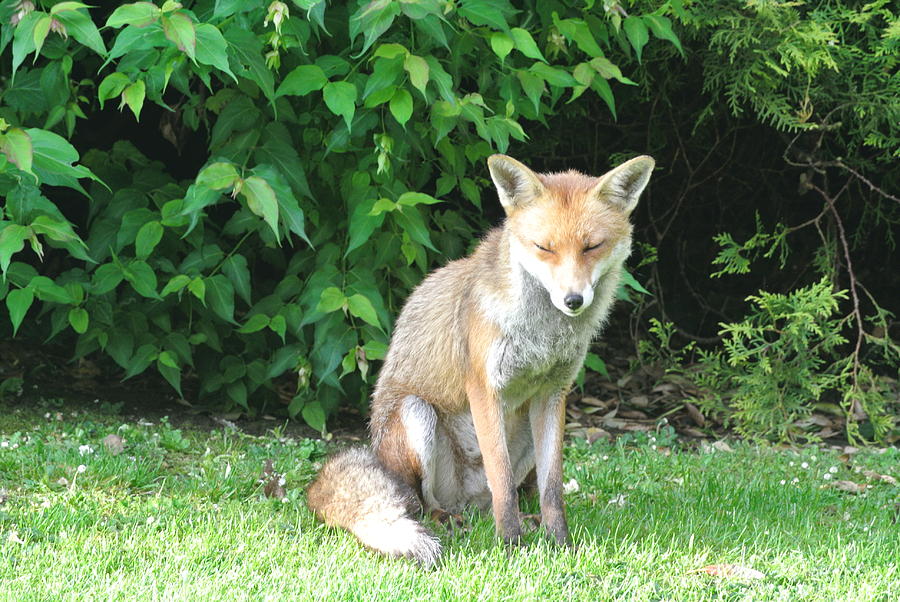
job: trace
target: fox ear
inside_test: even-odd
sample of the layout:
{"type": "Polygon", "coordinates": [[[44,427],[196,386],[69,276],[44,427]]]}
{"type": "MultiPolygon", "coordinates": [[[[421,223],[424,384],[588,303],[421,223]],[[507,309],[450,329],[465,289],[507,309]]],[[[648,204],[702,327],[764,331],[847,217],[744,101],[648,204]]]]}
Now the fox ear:
{"type": "Polygon", "coordinates": [[[637,203],[640,195],[648,183],[655,165],[655,161],[652,157],[644,155],[632,159],[613,169],[601,177],[599,182],[592,191],[592,195],[596,198],[602,199],[614,205],[627,214],[631,214],[637,203]]]}
{"type": "Polygon", "coordinates": [[[507,214],[535,199],[543,193],[544,187],[535,173],[518,161],[505,155],[497,154],[488,157],[488,165],[491,176],[498,193],[499,199],[507,214]]]}

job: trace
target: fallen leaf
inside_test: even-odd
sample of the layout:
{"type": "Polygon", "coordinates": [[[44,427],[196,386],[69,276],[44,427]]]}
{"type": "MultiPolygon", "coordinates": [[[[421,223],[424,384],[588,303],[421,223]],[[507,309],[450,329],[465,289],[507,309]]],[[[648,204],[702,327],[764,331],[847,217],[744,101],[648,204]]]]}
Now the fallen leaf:
{"type": "Polygon", "coordinates": [[[694,404],[688,402],[684,404],[688,414],[693,421],[701,428],[705,426],[706,422],[705,417],[694,404]]]}
{"type": "Polygon", "coordinates": [[[646,413],[639,410],[620,410],[618,413],[619,416],[623,418],[644,420],[648,419],[648,415],[646,413]]]}
{"type": "Polygon", "coordinates": [[[581,402],[584,404],[596,407],[605,408],[609,406],[611,402],[605,402],[595,397],[591,396],[585,396],[581,398],[581,402]]]}
{"type": "Polygon", "coordinates": [[[725,452],[729,452],[733,451],[731,447],[723,440],[718,440],[711,444],[713,448],[719,451],[725,452]]]}
{"type": "Polygon", "coordinates": [[[608,441],[612,439],[612,435],[607,431],[601,428],[597,427],[590,427],[585,430],[585,436],[588,442],[592,444],[599,439],[603,439],[608,441]]]}
{"type": "Polygon", "coordinates": [[[734,578],[739,579],[765,579],[765,574],[752,568],[740,565],[730,564],[718,564],[714,565],[709,565],[693,571],[713,576],[734,578]]]}
{"type": "Polygon", "coordinates": [[[267,458],[264,465],[263,471],[260,477],[260,482],[264,483],[264,495],[269,498],[282,499],[286,497],[285,480],[283,476],[274,470],[273,461],[267,458]]]}
{"type": "Polygon", "coordinates": [[[871,470],[863,470],[862,473],[866,478],[874,480],[880,480],[884,482],[888,483],[892,485],[897,485],[897,480],[893,477],[889,475],[883,475],[871,470]]]}
{"type": "Polygon", "coordinates": [[[857,483],[850,481],[841,480],[832,482],[831,487],[843,491],[853,493],[862,493],[867,489],[866,485],[862,483],[857,483]]]}
{"type": "Polygon", "coordinates": [[[115,434],[108,434],[102,441],[103,445],[111,455],[116,456],[122,453],[125,447],[123,439],[119,436],[115,434]]]}
{"type": "Polygon", "coordinates": [[[639,395],[630,398],[628,402],[630,406],[631,405],[635,407],[645,408],[649,406],[649,398],[645,395],[639,395]]]}

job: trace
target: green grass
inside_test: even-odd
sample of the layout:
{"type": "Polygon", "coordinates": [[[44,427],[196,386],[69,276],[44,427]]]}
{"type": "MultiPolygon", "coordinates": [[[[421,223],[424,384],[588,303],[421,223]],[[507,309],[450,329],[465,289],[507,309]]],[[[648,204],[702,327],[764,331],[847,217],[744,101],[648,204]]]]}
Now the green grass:
{"type": "Polygon", "coordinates": [[[733,443],[731,452],[654,449],[656,442],[642,435],[617,444],[572,444],[567,447],[566,480],[575,479],[579,489],[565,495],[576,550],[555,550],[538,532],[529,535],[525,546],[509,550],[496,541],[490,517],[469,514],[465,528],[453,534],[438,530],[447,552],[442,566],[427,572],[404,561],[386,560],[363,550],[350,535],[320,526],[305,508],[302,494],[325,450],[319,442],[273,434],[258,438],[231,431],[180,431],[166,422],[144,425],[100,410],[57,419],[53,408],[28,410],[0,405],[0,485],[8,499],[0,506],[0,600],[410,599],[547,600],[900,600],[900,534],[897,485],[865,478],[856,468],[897,475],[899,450],[863,450],[845,464],[835,452],[816,447],[793,451],[733,443]],[[284,502],[264,497],[258,479],[267,458],[286,476],[288,495],[284,502]],[[755,580],[709,576],[696,571],[702,566],[733,563],[759,570],[766,576],[755,580]],[[873,484],[864,494],[845,493],[829,486],[838,479],[873,484]],[[126,439],[125,452],[113,456],[100,441],[112,432],[126,439]]]}

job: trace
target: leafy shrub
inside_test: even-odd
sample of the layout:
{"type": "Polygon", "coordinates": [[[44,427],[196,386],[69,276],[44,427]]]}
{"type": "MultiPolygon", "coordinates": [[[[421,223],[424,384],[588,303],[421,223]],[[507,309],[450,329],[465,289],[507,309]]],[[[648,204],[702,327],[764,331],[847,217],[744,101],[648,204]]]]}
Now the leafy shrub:
{"type": "Polygon", "coordinates": [[[0,224],[0,296],[5,298],[13,333],[50,339],[75,335],[75,357],[105,352],[129,379],[152,367],[181,395],[185,387],[221,406],[256,411],[282,400],[289,413],[320,429],[345,396],[362,405],[373,362],[384,356],[392,319],[409,289],[435,264],[463,254],[483,224],[482,193],[492,196],[482,163],[489,154],[505,150],[569,104],[596,94],[614,115],[618,91],[635,84],[616,64],[635,61],[656,45],[682,50],[668,17],[681,2],[627,12],[616,2],[535,2],[516,8],[506,0],[326,2],[322,0],[256,1],[140,2],[99,9],[77,2],[5,0],[0,5],[0,150],[0,193],[6,199],[0,224]]]}

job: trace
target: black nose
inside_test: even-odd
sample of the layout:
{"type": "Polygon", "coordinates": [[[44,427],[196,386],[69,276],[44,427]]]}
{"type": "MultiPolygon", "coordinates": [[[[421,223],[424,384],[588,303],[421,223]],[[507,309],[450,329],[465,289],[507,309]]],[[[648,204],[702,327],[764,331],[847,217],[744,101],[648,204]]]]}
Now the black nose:
{"type": "Polygon", "coordinates": [[[564,299],[564,303],[566,307],[573,311],[578,309],[582,306],[583,302],[583,297],[579,294],[571,293],[566,295],[564,299]]]}

